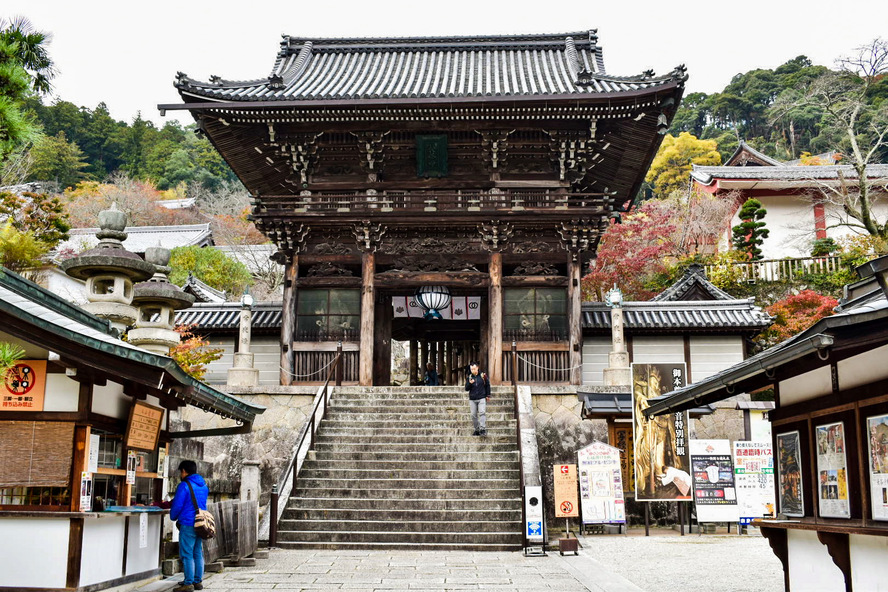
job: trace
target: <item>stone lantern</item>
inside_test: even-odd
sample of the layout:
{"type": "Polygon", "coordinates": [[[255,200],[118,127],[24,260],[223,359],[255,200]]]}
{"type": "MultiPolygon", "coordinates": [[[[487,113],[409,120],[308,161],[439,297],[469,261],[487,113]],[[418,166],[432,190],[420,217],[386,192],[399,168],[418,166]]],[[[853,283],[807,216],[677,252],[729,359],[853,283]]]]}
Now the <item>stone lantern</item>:
{"type": "Polygon", "coordinates": [[[190,307],[195,299],[193,295],[185,293],[177,286],[169,282],[168,275],[172,269],[168,266],[170,255],[170,250],[158,246],[146,248],[145,261],[153,265],[155,272],[150,280],[135,285],[133,303],[138,309],[138,316],[135,322],[135,327],[128,332],[128,342],[158,354],[169,355],[170,348],[176,346],[180,340],[179,334],[174,330],[175,322],[175,311],[190,307]]]}
{"type": "Polygon", "coordinates": [[[137,310],[132,304],[134,294],[133,284],[150,278],[155,272],[154,265],[143,260],[137,255],[125,249],[122,243],[127,237],[125,230],[127,219],[126,213],[117,209],[116,204],[112,204],[111,209],[100,212],[98,218],[100,230],[96,235],[100,242],[97,246],[63,262],[60,268],[71,277],[86,281],[88,303],[83,306],[85,310],[110,321],[113,327],[122,333],[136,321],[137,310]]]}

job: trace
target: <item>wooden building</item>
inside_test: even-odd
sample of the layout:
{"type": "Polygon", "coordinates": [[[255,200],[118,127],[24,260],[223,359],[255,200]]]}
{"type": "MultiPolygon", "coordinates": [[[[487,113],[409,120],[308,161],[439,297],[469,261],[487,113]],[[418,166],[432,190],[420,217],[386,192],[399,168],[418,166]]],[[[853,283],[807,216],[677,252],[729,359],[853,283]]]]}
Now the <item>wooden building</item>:
{"type": "Polygon", "coordinates": [[[146,351],[121,339],[108,320],[99,318],[7,270],[0,268],[0,342],[19,345],[26,354],[6,376],[0,401],[0,591],[47,590],[95,590],[137,582],[160,575],[164,511],[144,511],[165,496],[165,466],[170,443],[174,438],[249,432],[254,419],[264,408],[243,402],[188,376],[171,358],[146,351]],[[198,432],[171,432],[169,412],[189,405],[232,420],[232,427],[198,432]]]}
{"type": "Polygon", "coordinates": [[[776,408],[769,412],[775,463],[778,519],[754,521],[783,565],[786,590],[862,591],[882,589],[888,579],[888,565],[885,561],[888,534],[888,364],[888,255],[857,268],[862,280],[848,286],[837,312],[792,338],[712,376],[654,400],[645,412],[653,416],[719,401],[739,393],[773,387],[776,408]]]}
{"type": "Polygon", "coordinates": [[[383,385],[390,382],[390,339],[425,340],[443,366],[455,367],[458,351],[479,357],[495,384],[505,379],[503,360],[514,339],[524,355],[572,369],[567,378],[551,375],[551,381],[581,383],[580,275],[610,220],[629,208],[682,96],[686,75],[683,66],[660,78],[649,72],[626,78],[607,74],[595,31],[568,34],[480,37],[376,39],[307,39],[284,36],[270,76],[246,82],[214,77],[204,83],[179,73],[176,83],[184,104],[160,105],[161,111],[186,108],[252,194],[254,223],[280,248],[275,257],[286,269],[281,328],[281,384],[309,380],[329,363],[340,340],[345,350],[345,381],[383,385]],[[395,315],[393,299],[409,297],[422,286],[444,286],[452,296],[474,298],[478,317],[428,321],[395,315]]]}

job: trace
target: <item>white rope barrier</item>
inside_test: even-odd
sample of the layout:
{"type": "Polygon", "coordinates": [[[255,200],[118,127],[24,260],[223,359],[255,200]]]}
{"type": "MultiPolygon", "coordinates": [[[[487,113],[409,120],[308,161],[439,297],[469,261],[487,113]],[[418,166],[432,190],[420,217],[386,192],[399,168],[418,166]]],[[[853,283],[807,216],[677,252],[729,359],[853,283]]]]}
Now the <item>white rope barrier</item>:
{"type": "Polygon", "coordinates": [[[281,370],[289,375],[294,378],[306,378],[314,376],[322,372],[328,368],[337,360],[335,356],[330,362],[323,367],[311,373],[307,374],[296,374],[286,369],[281,366],[279,366],[281,370]]]}
{"type": "Polygon", "coordinates": [[[526,364],[544,370],[558,372],[568,372],[582,367],[582,364],[577,365],[569,368],[555,368],[543,366],[532,362],[520,354],[518,354],[517,357],[526,364]]]}

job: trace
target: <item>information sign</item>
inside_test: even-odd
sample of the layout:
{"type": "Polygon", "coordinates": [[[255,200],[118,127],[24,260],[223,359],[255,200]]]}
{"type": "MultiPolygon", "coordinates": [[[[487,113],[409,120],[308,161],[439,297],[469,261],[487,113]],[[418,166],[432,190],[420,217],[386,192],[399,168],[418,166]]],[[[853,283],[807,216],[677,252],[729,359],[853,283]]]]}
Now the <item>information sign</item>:
{"type": "Polygon", "coordinates": [[[733,445],[735,482],[737,493],[737,500],[741,524],[750,524],[753,519],[775,516],[774,473],[774,464],[772,446],[770,442],[735,441],[733,445]]]}
{"type": "Polygon", "coordinates": [[[141,401],[136,401],[131,409],[127,430],[125,448],[152,452],[156,449],[161,428],[164,412],[163,408],[153,406],[141,401]]]}
{"type": "Polygon", "coordinates": [[[577,469],[576,465],[571,464],[567,465],[554,465],[554,490],[556,518],[564,518],[579,517],[579,511],[577,495],[577,469]]]}
{"type": "Polygon", "coordinates": [[[100,446],[100,436],[96,434],[90,434],[90,441],[87,472],[96,473],[98,469],[98,461],[100,446]]]}
{"type": "Polygon", "coordinates": [[[690,440],[690,448],[694,493],[698,522],[738,522],[739,518],[730,440],[690,440]]]}
{"type": "Polygon", "coordinates": [[[620,450],[616,448],[600,442],[595,442],[577,452],[582,520],[583,524],[610,523],[625,523],[625,506],[622,483],[620,450]]]}
{"type": "Polygon", "coordinates": [[[818,486],[819,514],[823,517],[850,518],[850,503],[848,491],[847,466],[845,447],[844,427],[842,422],[837,422],[816,427],[818,486]]]}
{"type": "Polygon", "coordinates": [[[92,475],[88,472],[81,472],[81,486],[80,493],[79,510],[82,512],[88,512],[92,510],[92,475]]]}
{"type": "Polygon", "coordinates": [[[136,474],[137,456],[135,451],[129,450],[127,458],[126,484],[130,485],[134,485],[136,481],[136,474]]]}

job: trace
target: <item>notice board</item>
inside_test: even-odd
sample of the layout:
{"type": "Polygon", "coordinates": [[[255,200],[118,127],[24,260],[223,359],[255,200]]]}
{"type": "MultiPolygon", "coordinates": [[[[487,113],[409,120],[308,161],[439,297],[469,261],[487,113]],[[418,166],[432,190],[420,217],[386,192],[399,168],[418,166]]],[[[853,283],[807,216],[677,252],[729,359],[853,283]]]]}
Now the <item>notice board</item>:
{"type": "Polygon", "coordinates": [[[125,448],[153,452],[157,447],[164,414],[163,408],[153,406],[142,401],[135,401],[131,411],[126,433],[125,448]]]}
{"type": "Polygon", "coordinates": [[[729,440],[690,440],[690,448],[695,505],[696,504],[698,522],[738,522],[739,518],[731,444],[729,440]]]}
{"type": "Polygon", "coordinates": [[[616,523],[625,523],[625,506],[621,470],[620,450],[601,442],[594,442],[588,446],[577,451],[582,519],[583,524],[616,523]]]}
{"type": "Polygon", "coordinates": [[[553,469],[554,477],[554,490],[556,518],[564,518],[579,517],[579,511],[577,495],[577,469],[576,465],[570,464],[563,464],[561,465],[554,465],[553,469]]]}

